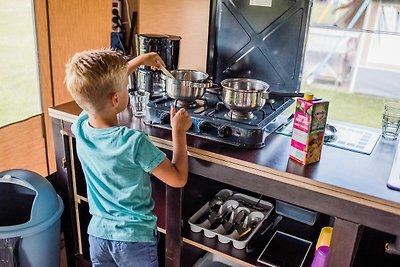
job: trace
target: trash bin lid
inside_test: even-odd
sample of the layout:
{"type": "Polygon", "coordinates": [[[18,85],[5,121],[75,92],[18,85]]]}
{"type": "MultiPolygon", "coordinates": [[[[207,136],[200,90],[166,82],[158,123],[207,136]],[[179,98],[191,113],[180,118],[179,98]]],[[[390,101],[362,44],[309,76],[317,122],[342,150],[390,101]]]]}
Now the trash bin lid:
{"type": "MultiPolygon", "coordinates": [[[[7,183],[14,184],[31,189],[36,193],[32,205],[30,219],[24,226],[33,226],[41,223],[49,219],[55,215],[55,214],[60,212],[60,207],[59,198],[56,193],[53,187],[47,179],[36,173],[28,170],[14,169],[0,172],[0,187],[2,183],[7,183]]],[[[63,207],[61,207],[62,212],[63,207]]]]}

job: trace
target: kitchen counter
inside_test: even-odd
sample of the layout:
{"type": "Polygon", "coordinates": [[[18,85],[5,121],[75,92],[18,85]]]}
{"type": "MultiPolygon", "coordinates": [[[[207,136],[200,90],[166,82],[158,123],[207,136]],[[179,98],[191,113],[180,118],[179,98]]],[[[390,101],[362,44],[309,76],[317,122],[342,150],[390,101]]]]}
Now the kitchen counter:
{"type": "MultiPolygon", "coordinates": [[[[359,226],[366,226],[377,230],[396,235],[400,235],[400,192],[389,189],[386,185],[393,161],[397,145],[396,141],[379,140],[371,155],[362,154],[324,145],[320,162],[305,166],[299,164],[289,159],[290,137],[278,134],[271,134],[266,141],[266,146],[260,149],[249,149],[239,148],[188,135],[189,172],[237,187],[324,213],[336,218],[335,220],[329,262],[333,266],[350,266],[357,248],[359,237],[359,226]]],[[[118,116],[122,125],[147,132],[155,144],[166,151],[172,150],[171,131],[144,125],[144,119],[133,118],[131,110],[127,109],[118,116]]],[[[49,113],[53,120],[61,120],[63,131],[69,131],[70,123],[74,121],[81,110],[73,101],[50,109],[49,113]]],[[[170,201],[181,200],[178,196],[170,201]]]]}

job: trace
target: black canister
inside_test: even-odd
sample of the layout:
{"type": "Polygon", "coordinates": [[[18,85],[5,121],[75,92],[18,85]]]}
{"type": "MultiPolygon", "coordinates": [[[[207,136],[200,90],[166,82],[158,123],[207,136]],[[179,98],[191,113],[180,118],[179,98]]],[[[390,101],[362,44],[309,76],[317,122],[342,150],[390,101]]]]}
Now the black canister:
{"type": "MultiPolygon", "coordinates": [[[[138,34],[137,37],[138,44],[137,48],[138,48],[137,54],[140,55],[151,52],[157,52],[165,63],[168,70],[174,70],[178,68],[179,53],[180,41],[181,37],[172,35],[152,34],[138,34]]],[[[142,66],[139,68],[146,69],[151,69],[147,66],[142,66]]]]}
{"type": "MultiPolygon", "coordinates": [[[[164,62],[168,70],[174,70],[178,68],[179,52],[180,41],[181,37],[172,35],[154,34],[137,34],[137,54],[140,55],[152,52],[158,53],[164,62]]],[[[137,89],[150,92],[150,98],[156,98],[165,94],[165,81],[161,79],[161,71],[157,70],[153,71],[151,67],[141,65],[137,71],[137,89]]]]}
{"type": "Polygon", "coordinates": [[[168,47],[166,51],[166,58],[165,62],[167,70],[174,70],[178,69],[179,52],[180,44],[181,37],[177,36],[169,35],[167,41],[168,43],[168,47]]]}
{"type": "MultiPolygon", "coordinates": [[[[168,37],[167,35],[155,34],[140,34],[136,37],[138,37],[138,49],[137,54],[140,55],[145,54],[151,52],[157,52],[163,60],[165,63],[167,56],[167,51],[166,53],[167,48],[169,45],[168,41],[168,37]]],[[[140,66],[141,70],[142,69],[150,70],[151,68],[148,66],[140,66]]]]}

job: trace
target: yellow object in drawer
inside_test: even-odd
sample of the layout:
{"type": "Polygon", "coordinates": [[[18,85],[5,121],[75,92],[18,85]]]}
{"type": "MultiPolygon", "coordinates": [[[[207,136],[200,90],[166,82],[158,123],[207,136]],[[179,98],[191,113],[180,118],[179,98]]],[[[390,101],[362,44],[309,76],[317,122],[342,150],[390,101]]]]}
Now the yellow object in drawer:
{"type": "Polygon", "coordinates": [[[316,250],[321,246],[327,246],[329,247],[330,245],[333,229],[332,227],[323,227],[321,230],[316,246],[315,250],[316,250]]]}

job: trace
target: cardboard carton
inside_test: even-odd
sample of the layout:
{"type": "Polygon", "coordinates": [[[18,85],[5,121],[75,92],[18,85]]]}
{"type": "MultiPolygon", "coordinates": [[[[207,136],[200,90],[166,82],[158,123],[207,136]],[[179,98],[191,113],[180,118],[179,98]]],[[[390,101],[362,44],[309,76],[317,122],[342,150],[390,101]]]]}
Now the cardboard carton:
{"type": "Polygon", "coordinates": [[[296,108],[294,117],[292,137],[290,151],[290,158],[299,162],[304,165],[319,161],[320,160],[323,143],[328,111],[329,103],[330,102],[314,98],[312,94],[305,94],[303,98],[298,98],[296,102],[296,108]]]}

